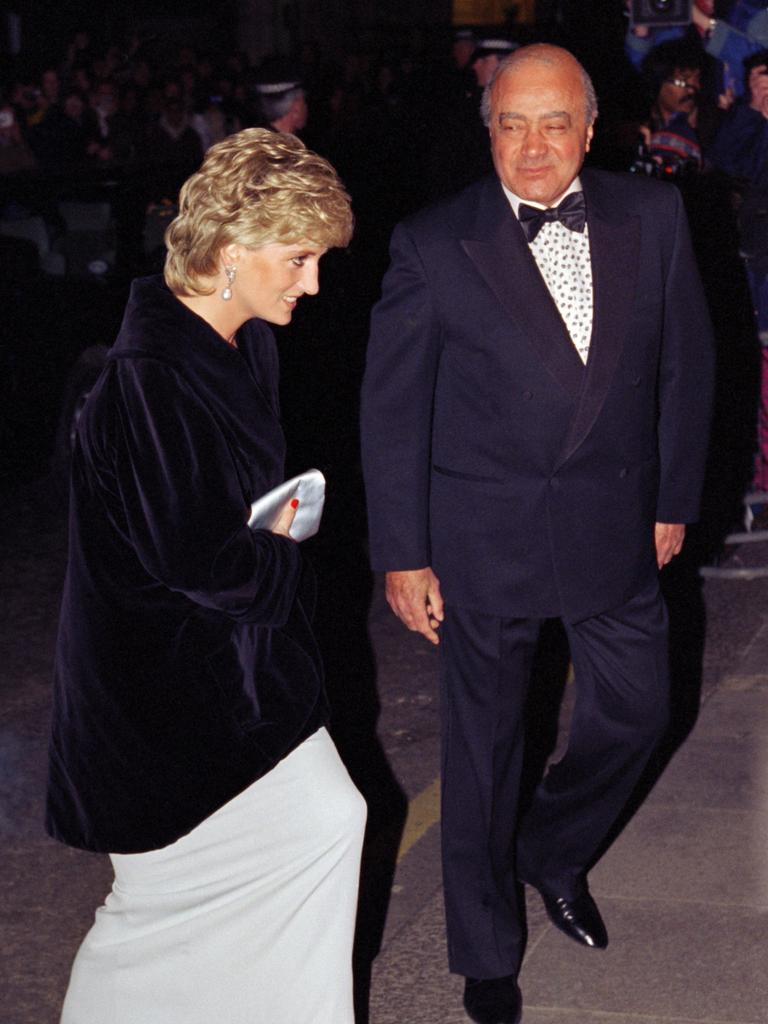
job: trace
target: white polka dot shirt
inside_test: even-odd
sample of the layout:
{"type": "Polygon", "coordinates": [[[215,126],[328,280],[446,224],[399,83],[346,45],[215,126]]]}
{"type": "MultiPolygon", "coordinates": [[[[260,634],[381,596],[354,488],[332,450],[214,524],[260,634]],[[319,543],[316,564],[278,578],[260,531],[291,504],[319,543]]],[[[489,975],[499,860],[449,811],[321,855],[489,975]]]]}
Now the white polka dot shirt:
{"type": "MultiPolygon", "coordinates": [[[[589,351],[593,318],[593,290],[588,227],[581,233],[567,229],[560,221],[545,222],[533,241],[529,245],[540,272],[564,322],[574,345],[582,361],[586,364],[589,351]]],[[[532,206],[543,208],[542,204],[522,200],[504,186],[504,190],[516,215],[520,202],[528,202],[532,206]]],[[[565,194],[581,189],[577,178],[565,194]]],[[[565,197],[560,196],[558,203],[565,197]]]]}

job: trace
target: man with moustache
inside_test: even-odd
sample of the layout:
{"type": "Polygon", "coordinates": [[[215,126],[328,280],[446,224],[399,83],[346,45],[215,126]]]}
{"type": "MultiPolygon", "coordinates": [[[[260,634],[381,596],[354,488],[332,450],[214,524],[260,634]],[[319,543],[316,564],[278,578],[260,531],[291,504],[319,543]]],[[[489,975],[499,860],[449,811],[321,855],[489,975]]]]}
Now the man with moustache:
{"type": "Polygon", "coordinates": [[[442,833],[444,883],[450,970],[465,976],[464,1008],[478,1024],[517,1022],[522,1008],[517,980],[524,940],[518,879],[538,888],[552,922],[574,940],[599,949],[608,944],[605,928],[585,876],[668,722],[667,620],[656,577],[682,547],[686,523],[696,519],[705,458],[712,374],[711,332],[678,192],[672,185],[581,168],[596,118],[596,96],[586,72],[566,50],[540,44],[519,49],[501,63],[483,98],[495,173],[396,227],[381,300],[374,309],[362,405],[363,450],[373,567],[386,572],[387,601],[407,626],[440,646],[443,711],[442,833]],[[523,707],[540,621],[560,616],[570,641],[577,691],[567,753],[545,775],[524,818],[518,822],[523,707]]]}

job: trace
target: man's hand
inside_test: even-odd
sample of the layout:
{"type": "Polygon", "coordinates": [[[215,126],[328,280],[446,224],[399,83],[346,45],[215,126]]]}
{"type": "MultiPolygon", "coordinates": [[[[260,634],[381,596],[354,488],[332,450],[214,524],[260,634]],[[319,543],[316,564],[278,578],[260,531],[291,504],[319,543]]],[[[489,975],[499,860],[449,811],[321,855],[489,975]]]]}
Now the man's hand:
{"type": "MultiPolygon", "coordinates": [[[[642,38],[649,36],[650,30],[648,26],[644,25],[633,25],[632,30],[633,34],[642,38]]],[[[625,0],[625,9],[628,15],[629,15],[631,8],[631,0],[625,0]]]]}
{"type": "Polygon", "coordinates": [[[729,85],[717,98],[717,104],[718,108],[724,111],[728,111],[733,106],[735,99],[735,93],[733,87],[729,85]]]}
{"type": "Polygon", "coordinates": [[[386,598],[393,611],[409,629],[420,633],[434,644],[440,643],[437,630],[444,617],[443,603],[439,581],[430,568],[426,567],[422,569],[390,572],[386,573],[386,598]]]}
{"type": "Polygon", "coordinates": [[[763,117],[767,117],[766,110],[768,103],[768,69],[764,63],[751,69],[749,76],[750,107],[761,113],[763,117]]]}
{"type": "Polygon", "coordinates": [[[656,522],[655,527],[655,545],[658,568],[662,568],[681,552],[685,534],[685,524],[673,524],[656,522]]]}
{"type": "Polygon", "coordinates": [[[691,4],[691,22],[698,30],[701,35],[711,30],[711,18],[698,8],[697,3],[691,4]]]}

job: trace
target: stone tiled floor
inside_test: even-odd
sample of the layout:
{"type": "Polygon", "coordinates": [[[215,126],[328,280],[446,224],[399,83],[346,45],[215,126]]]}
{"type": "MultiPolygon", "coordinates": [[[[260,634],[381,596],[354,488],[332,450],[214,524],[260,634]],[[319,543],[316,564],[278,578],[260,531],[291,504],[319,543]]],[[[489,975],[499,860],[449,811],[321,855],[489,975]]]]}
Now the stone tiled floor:
{"type": "MultiPolygon", "coordinates": [[[[592,874],[592,885],[609,925],[611,944],[603,954],[576,947],[549,925],[537,896],[529,900],[530,943],[521,979],[526,1003],[523,1024],[768,1024],[768,581],[706,583],[707,643],[704,660],[704,702],[697,724],[635,817],[592,874]]],[[[0,537],[8,544],[0,562],[0,772],[0,1024],[55,1024],[73,954],[111,880],[107,859],[68,849],[44,837],[41,824],[52,645],[63,562],[63,524],[32,494],[0,516],[0,537]]],[[[437,826],[414,845],[397,869],[381,952],[373,965],[369,1024],[466,1024],[461,1007],[462,981],[446,972],[437,826]]],[[[435,779],[439,766],[434,651],[403,631],[387,612],[377,590],[371,620],[371,636],[378,666],[379,734],[402,791],[412,798],[435,779]]]]}

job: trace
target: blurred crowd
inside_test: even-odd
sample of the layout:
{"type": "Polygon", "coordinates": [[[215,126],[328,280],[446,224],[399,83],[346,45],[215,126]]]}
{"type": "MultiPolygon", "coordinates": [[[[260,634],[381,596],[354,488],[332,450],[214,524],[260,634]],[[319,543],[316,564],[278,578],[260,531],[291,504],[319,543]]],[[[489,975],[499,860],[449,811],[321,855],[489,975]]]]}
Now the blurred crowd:
{"type": "MultiPolygon", "coordinates": [[[[181,181],[196,167],[209,146],[243,127],[262,125],[300,134],[308,144],[340,161],[355,180],[361,163],[369,174],[381,157],[386,161],[396,137],[400,147],[414,127],[425,100],[425,84],[436,90],[435,73],[450,80],[451,56],[395,47],[377,53],[361,48],[338,59],[327,59],[308,43],[293,58],[269,57],[253,67],[242,52],[211,53],[180,44],[169,61],[166,47],[161,53],[137,36],[124,45],[96,46],[87,32],[78,32],[63,50],[59,61],[42,65],[30,54],[7,70],[0,91],[0,175],[34,171],[59,175],[141,164],[176,166],[181,181]]],[[[404,180],[403,161],[408,153],[397,152],[397,176],[404,180]]]]}
{"type": "MultiPolygon", "coordinates": [[[[687,182],[682,186],[689,197],[689,211],[714,317],[734,318],[733,299],[717,300],[719,276],[732,257],[730,227],[740,268],[745,270],[753,316],[750,326],[761,347],[755,385],[759,393],[756,449],[751,486],[756,493],[768,491],[768,200],[768,5],[757,0],[738,0],[716,4],[714,0],[693,0],[690,25],[664,28],[629,25],[624,52],[645,83],[648,109],[638,124],[625,126],[624,145],[632,139],[637,150],[632,169],[687,182]]],[[[754,502],[761,526],[766,517],[763,499],[754,502]]],[[[727,339],[732,330],[724,323],[719,334],[727,339]]]]}
{"type": "MultiPolygon", "coordinates": [[[[146,254],[159,252],[178,186],[199,164],[207,147],[240,128],[259,125],[294,133],[335,164],[352,195],[358,227],[354,244],[369,268],[363,303],[373,295],[386,259],[386,240],[395,221],[428,201],[460,188],[491,168],[486,129],[479,114],[482,91],[497,63],[516,46],[536,38],[536,29],[512,24],[494,29],[459,28],[371,47],[348,47],[343,56],[325,54],[309,43],[288,57],[271,55],[254,66],[241,51],[211,52],[180,43],[170,50],[140,36],[99,44],[84,30],[62,44],[59,59],[43,63],[29,53],[5,68],[0,87],[0,234],[20,235],[19,220],[35,215],[53,239],[67,229],[61,207],[16,186],[31,181],[78,182],[121,177],[134,191],[110,196],[112,222],[127,240],[128,259],[113,259],[127,275],[143,271],[146,254]]],[[[684,192],[715,324],[726,353],[720,373],[725,393],[740,393],[742,422],[751,345],[768,341],[768,8],[755,0],[693,0],[690,25],[652,28],[627,22],[623,53],[619,36],[614,53],[595,53],[584,40],[573,47],[595,78],[602,111],[590,159],[606,167],[668,179],[684,192]]],[[[764,349],[760,440],[753,485],[768,489],[768,353],[764,349]]],[[[737,428],[727,412],[718,429],[727,435],[737,428]]]]}

